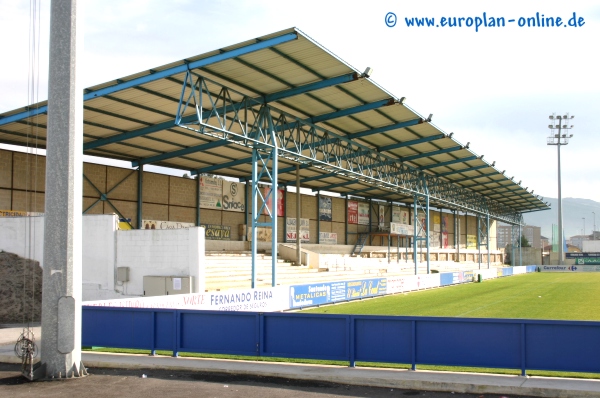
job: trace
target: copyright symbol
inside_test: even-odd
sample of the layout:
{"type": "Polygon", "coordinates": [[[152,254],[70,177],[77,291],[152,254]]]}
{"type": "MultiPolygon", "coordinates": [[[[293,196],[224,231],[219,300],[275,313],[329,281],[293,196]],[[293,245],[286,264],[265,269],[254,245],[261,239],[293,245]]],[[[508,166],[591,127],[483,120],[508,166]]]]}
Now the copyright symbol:
{"type": "Polygon", "coordinates": [[[388,27],[393,27],[395,26],[397,22],[397,18],[396,14],[392,12],[388,12],[385,17],[385,22],[388,27]]]}

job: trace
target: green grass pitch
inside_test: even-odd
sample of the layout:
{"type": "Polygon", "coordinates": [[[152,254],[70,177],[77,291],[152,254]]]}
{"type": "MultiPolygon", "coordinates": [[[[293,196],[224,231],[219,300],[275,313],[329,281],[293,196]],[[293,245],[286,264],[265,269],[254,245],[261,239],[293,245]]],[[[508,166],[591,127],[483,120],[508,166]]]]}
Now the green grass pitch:
{"type": "Polygon", "coordinates": [[[471,283],[415,292],[403,293],[377,298],[333,305],[328,305],[303,311],[313,313],[387,315],[490,318],[511,318],[565,320],[587,320],[600,321],[600,273],[531,273],[483,281],[483,283],[471,283]]]}

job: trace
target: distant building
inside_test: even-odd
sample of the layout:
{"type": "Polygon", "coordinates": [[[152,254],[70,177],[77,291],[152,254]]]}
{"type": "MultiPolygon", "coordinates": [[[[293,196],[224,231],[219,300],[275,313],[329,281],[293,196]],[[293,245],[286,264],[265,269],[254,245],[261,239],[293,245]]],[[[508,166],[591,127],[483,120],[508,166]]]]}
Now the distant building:
{"type": "MultiPolygon", "coordinates": [[[[540,249],[542,248],[541,229],[540,227],[527,225],[521,228],[522,233],[528,241],[531,247],[540,249]]],[[[512,238],[512,226],[504,225],[497,225],[497,242],[498,248],[505,248],[507,244],[509,244],[517,239],[517,237],[512,238]]]]}
{"type": "Polygon", "coordinates": [[[575,235],[570,238],[568,242],[569,243],[574,246],[576,246],[579,250],[583,250],[583,242],[585,241],[592,240],[592,236],[590,235],[575,235]]]}

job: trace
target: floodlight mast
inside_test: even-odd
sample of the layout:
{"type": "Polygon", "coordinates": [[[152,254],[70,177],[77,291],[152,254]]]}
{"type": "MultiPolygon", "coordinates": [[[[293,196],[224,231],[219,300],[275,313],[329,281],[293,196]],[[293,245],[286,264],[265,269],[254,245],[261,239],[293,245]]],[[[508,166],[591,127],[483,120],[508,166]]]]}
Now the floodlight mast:
{"type": "Polygon", "coordinates": [[[563,226],[562,204],[561,183],[561,173],[560,146],[568,144],[569,140],[573,135],[568,133],[574,126],[568,123],[575,117],[568,114],[562,116],[554,113],[548,117],[552,123],[548,126],[551,130],[551,134],[547,139],[547,145],[557,145],[558,169],[558,250],[558,265],[564,265],[563,226]]]}

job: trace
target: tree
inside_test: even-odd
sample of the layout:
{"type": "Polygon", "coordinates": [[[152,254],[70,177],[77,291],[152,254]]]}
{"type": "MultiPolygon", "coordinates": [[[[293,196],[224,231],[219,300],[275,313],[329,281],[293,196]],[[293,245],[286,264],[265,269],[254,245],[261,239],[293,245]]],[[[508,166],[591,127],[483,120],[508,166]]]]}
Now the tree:
{"type": "Polygon", "coordinates": [[[522,234],[520,241],[520,246],[523,247],[531,247],[530,243],[526,237],[522,234]]]}

